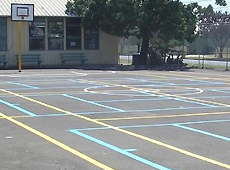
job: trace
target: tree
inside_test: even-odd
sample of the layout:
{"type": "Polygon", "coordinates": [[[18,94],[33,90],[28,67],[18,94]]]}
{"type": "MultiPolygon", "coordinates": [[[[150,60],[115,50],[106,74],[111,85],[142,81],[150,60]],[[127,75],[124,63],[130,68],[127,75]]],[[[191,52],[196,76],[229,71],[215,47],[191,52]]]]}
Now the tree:
{"type": "Polygon", "coordinates": [[[199,26],[202,37],[203,36],[210,39],[214,45],[218,53],[220,58],[223,58],[223,51],[229,38],[230,38],[230,30],[229,32],[230,24],[230,20],[229,15],[227,12],[223,13],[219,11],[220,12],[214,12],[212,7],[210,5],[205,11],[203,15],[200,19],[199,26]]]}
{"type": "MultiPolygon", "coordinates": [[[[188,5],[184,5],[183,3],[178,0],[71,0],[66,5],[68,13],[72,14],[76,14],[84,18],[82,22],[84,27],[97,29],[99,28],[103,31],[109,34],[114,35],[121,37],[123,36],[126,37],[133,35],[142,40],[141,55],[141,64],[147,64],[147,57],[149,46],[150,39],[160,36],[166,36],[170,39],[174,39],[179,40],[186,39],[191,42],[194,38],[196,27],[197,19],[197,15],[198,5],[194,3],[188,5]]],[[[225,5],[223,0],[216,0],[217,3],[221,5],[225,5]]]]}

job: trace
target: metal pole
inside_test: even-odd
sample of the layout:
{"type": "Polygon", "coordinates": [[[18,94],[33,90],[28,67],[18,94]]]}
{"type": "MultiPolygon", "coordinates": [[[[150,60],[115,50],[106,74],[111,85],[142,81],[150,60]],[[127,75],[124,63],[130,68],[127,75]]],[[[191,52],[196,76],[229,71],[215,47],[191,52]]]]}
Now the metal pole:
{"type": "Polygon", "coordinates": [[[198,42],[199,44],[198,49],[199,55],[198,53],[199,56],[199,60],[198,61],[199,67],[200,65],[200,55],[201,51],[200,44],[200,35],[199,38],[198,42]]]}
{"type": "Polygon", "coordinates": [[[229,71],[228,64],[228,47],[229,49],[228,45],[229,47],[228,41],[227,39],[227,53],[226,66],[226,71],[229,71]]]}
{"type": "Polygon", "coordinates": [[[202,69],[204,69],[204,55],[203,53],[203,58],[202,69]]]}
{"type": "Polygon", "coordinates": [[[20,73],[21,71],[22,67],[21,69],[22,64],[21,49],[22,44],[20,43],[22,43],[21,40],[22,39],[21,32],[22,28],[21,27],[22,23],[21,25],[21,21],[19,21],[18,24],[18,69],[20,73]]]}

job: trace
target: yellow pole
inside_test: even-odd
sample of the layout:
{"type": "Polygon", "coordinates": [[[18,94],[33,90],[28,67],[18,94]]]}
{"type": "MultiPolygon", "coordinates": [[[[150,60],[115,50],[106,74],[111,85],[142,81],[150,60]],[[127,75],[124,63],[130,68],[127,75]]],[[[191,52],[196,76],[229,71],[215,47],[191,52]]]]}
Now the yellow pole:
{"type": "Polygon", "coordinates": [[[22,44],[21,39],[22,39],[21,32],[21,28],[22,30],[21,25],[22,25],[20,20],[18,23],[18,68],[20,73],[21,71],[22,60],[21,53],[21,45],[22,47],[21,42],[22,44]]]}

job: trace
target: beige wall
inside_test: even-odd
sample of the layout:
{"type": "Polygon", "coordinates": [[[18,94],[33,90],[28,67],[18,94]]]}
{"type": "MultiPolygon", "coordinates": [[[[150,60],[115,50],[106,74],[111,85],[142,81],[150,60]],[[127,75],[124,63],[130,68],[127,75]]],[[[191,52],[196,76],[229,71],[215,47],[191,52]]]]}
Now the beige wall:
{"type": "MultiPolygon", "coordinates": [[[[29,31],[28,22],[22,22],[22,54],[40,54],[43,62],[42,61],[42,66],[60,66],[61,64],[60,53],[74,53],[78,52],[81,53],[85,53],[85,54],[87,58],[86,64],[92,65],[97,64],[117,64],[118,62],[118,44],[119,38],[117,37],[108,35],[101,31],[100,30],[99,37],[99,50],[79,50],[75,51],[71,50],[51,51],[29,51],[29,31]]],[[[17,29],[17,22],[12,22],[10,17],[7,20],[7,46],[8,50],[4,52],[0,51],[0,55],[2,54],[6,54],[9,67],[10,66],[16,66],[16,60],[15,56],[18,52],[17,47],[17,34],[18,36],[17,29]]]]}

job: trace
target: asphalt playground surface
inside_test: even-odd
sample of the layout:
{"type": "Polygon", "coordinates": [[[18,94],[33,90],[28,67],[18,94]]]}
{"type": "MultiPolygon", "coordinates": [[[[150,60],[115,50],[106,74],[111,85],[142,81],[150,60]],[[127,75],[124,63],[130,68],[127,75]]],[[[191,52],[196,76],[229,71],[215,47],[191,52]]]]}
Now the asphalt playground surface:
{"type": "Polygon", "coordinates": [[[94,170],[98,169],[137,170],[148,170],[152,169],[167,170],[215,170],[230,169],[230,73],[207,70],[165,71],[151,71],[147,70],[131,71],[109,71],[97,70],[65,69],[51,70],[23,70],[20,74],[15,70],[0,70],[0,170],[94,170]]]}

